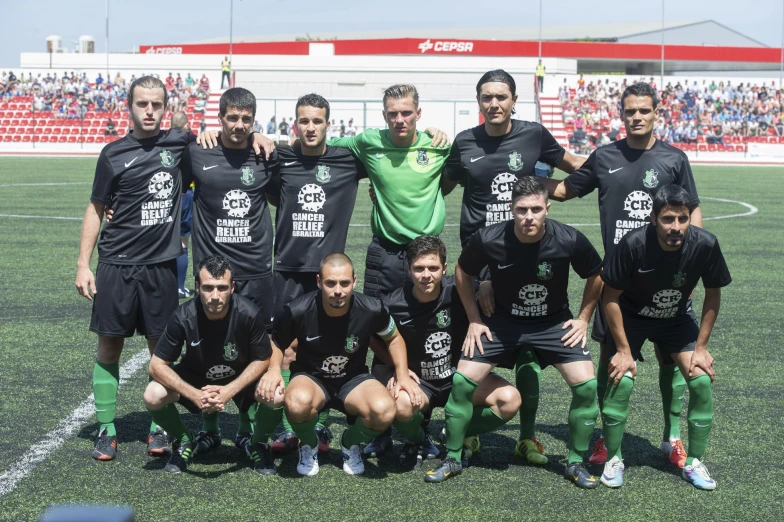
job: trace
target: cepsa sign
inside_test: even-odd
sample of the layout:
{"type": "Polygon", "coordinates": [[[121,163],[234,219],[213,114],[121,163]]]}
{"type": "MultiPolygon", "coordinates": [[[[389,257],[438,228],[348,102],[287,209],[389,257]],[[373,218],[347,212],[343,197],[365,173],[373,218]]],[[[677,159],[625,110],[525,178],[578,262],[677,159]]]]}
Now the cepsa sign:
{"type": "Polygon", "coordinates": [[[183,54],[182,47],[156,47],[152,46],[145,51],[144,50],[144,54],[170,54],[179,55],[183,54]]]}
{"type": "Polygon", "coordinates": [[[473,53],[474,42],[460,41],[438,41],[432,42],[429,38],[425,41],[420,43],[418,46],[422,53],[432,52],[441,53],[473,53]]]}

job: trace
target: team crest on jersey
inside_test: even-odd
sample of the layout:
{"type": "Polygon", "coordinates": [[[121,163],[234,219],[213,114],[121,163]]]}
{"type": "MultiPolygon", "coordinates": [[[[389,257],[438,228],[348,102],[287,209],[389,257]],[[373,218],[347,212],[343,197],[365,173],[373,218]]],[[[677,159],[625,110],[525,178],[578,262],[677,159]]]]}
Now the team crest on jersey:
{"type": "Polygon", "coordinates": [[[451,348],[451,338],[449,334],[445,332],[433,332],[428,338],[425,343],[425,352],[433,358],[438,358],[446,356],[449,352],[451,348]]]}
{"type": "Polygon", "coordinates": [[[511,201],[511,195],[514,184],[517,180],[517,176],[513,174],[504,172],[495,176],[491,184],[491,192],[496,196],[498,201],[511,201]]]}
{"type": "Polygon", "coordinates": [[[174,189],[174,180],[170,173],[161,171],[154,174],[148,183],[148,194],[154,194],[154,199],[169,199],[174,189]]]}
{"type": "Polygon", "coordinates": [[[249,213],[251,204],[249,196],[243,191],[235,189],[225,194],[223,201],[223,210],[227,210],[228,217],[243,218],[249,213]]]}
{"type": "Polygon", "coordinates": [[[349,354],[353,353],[357,351],[359,347],[359,339],[356,335],[352,335],[346,338],[345,348],[345,352],[349,353],[349,354]]]}
{"type": "Polygon", "coordinates": [[[426,150],[420,148],[417,152],[417,162],[420,166],[424,166],[428,165],[429,161],[429,158],[426,150]]]}
{"type": "Polygon", "coordinates": [[[164,167],[173,167],[174,165],[174,160],[172,155],[170,151],[166,150],[162,150],[164,151],[160,152],[161,162],[164,167]]]}
{"type": "Polygon", "coordinates": [[[343,372],[349,359],[343,356],[330,356],[322,362],[321,370],[326,373],[331,374],[339,374],[343,372]]]}
{"type": "Polygon", "coordinates": [[[509,154],[509,159],[508,166],[512,171],[517,172],[521,170],[524,165],[521,154],[515,151],[509,154]]]}
{"type": "Polygon", "coordinates": [[[437,320],[437,324],[439,328],[444,328],[448,327],[451,323],[451,319],[449,315],[449,310],[443,310],[438,312],[436,316],[437,320]]]}
{"type": "Polygon", "coordinates": [[[244,185],[248,186],[252,186],[255,182],[254,168],[250,167],[243,167],[241,171],[242,173],[241,177],[241,181],[244,185]]]}
{"type": "Polygon", "coordinates": [[[237,359],[238,355],[238,351],[235,343],[229,343],[224,346],[224,359],[228,361],[233,361],[237,359]]]}
{"type": "Polygon", "coordinates": [[[318,165],[316,176],[316,180],[320,183],[328,183],[331,179],[330,171],[330,167],[326,165],[318,165]]]}
{"type": "Polygon", "coordinates": [[[673,276],[673,286],[677,288],[683,286],[686,282],[687,276],[684,272],[679,272],[673,276]]]}
{"type": "Polygon", "coordinates": [[[646,171],[643,181],[644,186],[649,189],[652,189],[658,186],[659,182],[658,177],[658,173],[653,169],[649,169],[651,170],[646,171]]]}
{"type": "Polygon", "coordinates": [[[537,277],[542,280],[548,280],[552,278],[553,274],[552,265],[546,262],[543,262],[538,266],[537,277]]]}
{"type": "Polygon", "coordinates": [[[206,377],[208,380],[215,381],[232,377],[236,373],[234,369],[228,366],[224,365],[216,365],[207,370],[206,377]]]}

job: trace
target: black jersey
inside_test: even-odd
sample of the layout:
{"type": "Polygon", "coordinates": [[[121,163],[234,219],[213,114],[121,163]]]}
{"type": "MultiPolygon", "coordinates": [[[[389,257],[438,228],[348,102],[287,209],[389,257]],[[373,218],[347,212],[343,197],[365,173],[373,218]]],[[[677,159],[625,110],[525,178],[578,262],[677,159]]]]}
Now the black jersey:
{"type": "Polygon", "coordinates": [[[181,211],[181,183],[180,172],[181,160],[186,147],[196,137],[179,129],[165,130],[156,136],[139,140],[130,133],[103,148],[98,159],[92,190],[91,201],[110,207],[114,212],[112,220],[104,225],[98,244],[99,261],[112,264],[130,265],[159,263],[178,257],[182,251],[179,235],[181,211]]]}
{"type": "Polygon", "coordinates": [[[329,317],[323,309],[321,291],[317,290],[301,296],[285,306],[281,319],[277,319],[272,333],[274,344],[284,351],[294,340],[298,341],[296,360],[291,365],[292,374],[303,372],[331,382],[341,382],[367,372],[366,360],[370,336],[376,334],[386,337],[395,331],[395,324],[386,308],[376,299],[354,291],[350,300],[348,313],[340,317],[329,317]]]}
{"type": "Polygon", "coordinates": [[[181,365],[195,375],[204,375],[207,380],[217,383],[229,382],[242,372],[253,361],[269,359],[271,352],[271,347],[262,318],[257,307],[252,301],[237,294],[232,294],[227,315],[221,320],[209,320],[205,315],[201,301],[197,297],[179,306],[168,322],[164,335],[158,341],[154,354],[164,361],[174,363],[182,354],[181,365]],[[186,353],[181,353],[184,344],[186,353]]]}
{"type": "Polygon", "coordinates": [[[556,315],[568,310],[568,285],[570,264],[580,277],[584,279],[599,272],[602,266],[602,259],[585,235],[570,226],[546,218],[544,237],[537,243],[521,243],[514,234],[514,221],[494,225],[480,230],[473,235],[460,255],[459,262],[461,269],[470,276],[477,276],[485,266],[489,266],[495,298],[496,313],[530,319],[556,315]]]}
{"type": "Polygon", "coordinates": [[[453,277],[443,277],[441,283],[441,292],[436,300],[424,303],[417,300],[410,285],[383,296],[382,301],[395,321],[398,330],[405,341],[407,350],[408,368],[419,376],[421,380],[429,381],[438,388],[450,383],[461,354],[463,341],[467,331],[468,321],[455,285],[453,277]]]}
{"type": "Polygon", "coordinates": [[[358,179],[367,177],[363,166],[348,149],[328,146],[323,156],[306,156],[301,153],[301,148],[279,149],[280,173],[274,179],[280,200],[276,216],[275,263],[276,270],[296,272],[317,272],[322,258],[331,253],[344,251],[350,221],[356,199],[358,179]]]}
{"type": "Polygon", "coordinates": [[[206,150],[194,144],[188,147],[182,166],[183,180],[187,187],[193,179],[196,185],[193,208],[193,263],[195,268],[202,259],[217,254],[227,257],[233,266],[233,279],[244,280],[267,276],[271,273],[273,236],[271,217],[265,194],[274,189],[271,180],[278,163],[275,155],[268,161],[255,155],[251,146],[241,149],[230,149],[219,144],[216,148],[206,150]]]}
{"type": "Polygon", "coordinates": [[[653,319],[677,317],[689,311],[689,298],[701,277],[705,288],[719,288],[730,284],[731,277],[717,240],[713,234],[696,226],[690,226],[685,236],[683,246],[675,252],[666,252],[659,246],[655,225],[649,224],[624,236],[612,254],[606,256],[602,278],[608,285],[623,292],[618,301],[623,312],[653,319]]]}
{"type": "Polygon", "coordinates": [[[533,175],[536,162],[541,161],[555,167],[562,162],[565,151],[546,128],[538,123],[512,119],[512,127],[509,133],[502,136],[489,136],[483,125],[462,131],[455,137],[446,166],[446,174],[449,179],[460,182],[465,188],[463,194],[460,229],[461,242],[464,246],[473,233],[481,228],[511,219],[510,204],[513,185],[520,176],[533,175]]]}
{"type": "Polygon", "coordinates": [[[648,224],[652,208],[652,196],[659,187],[670,184],[682,186],[691,196],[691,205],[699,205],[699,200],[688,158],[684,152],[657,139],[652,148],[645,150],[633,149],[628,146],[627,141],[623,139],[594,150],[582,167],[565,179],[566,185],[579,197],[583,197],[598,188],[601,229],[606,256],[610,254],[623,236],[630,231],[648,224]]]}

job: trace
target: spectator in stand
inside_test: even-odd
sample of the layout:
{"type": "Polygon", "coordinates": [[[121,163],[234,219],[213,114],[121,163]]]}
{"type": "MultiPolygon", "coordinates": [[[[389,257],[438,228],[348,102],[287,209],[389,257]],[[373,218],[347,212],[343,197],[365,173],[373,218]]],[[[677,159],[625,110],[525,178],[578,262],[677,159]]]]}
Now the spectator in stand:
{"type": "Polygon", "coordinates": [[[773,112],[772,122],[772,126],[777,137],[782,137],[784,134],[784,121],[782,123],[781,112],[777,107],[773,112]]]}
{"type": "Polygon", "coordinates": [[[577,82],[579,91],[584,91],[585,89],[585,81],[582,74],[581,73],[577,82]]]}
{"type": "Polygon", "coordinates": [[[180,73],[177,73],[177,76],[175,80],[175,88],[179,90],[183,89],[185,85],[180,73]]]}
{"type": "Polygon", "coordinates": [[[257,121],[259,120],[254,120],[254,124],[252,128],[252,131],[257,133],[261,133],[263,129],[262,125],[257,121]]]}
{"type": "Polygon", "coordinates": [[[185,84],[189,87],[193,87],[195,83],[195,79],[193,78],[192,77],[190,73],[187,73],[187,77],[185,79],[185,84]]]}
{"type": "Polygon", "coordinates": [[[698,140],[699,132],[697,128],[693,123],[689,123],[688,133],[686,137],[685,143],[690,144],[696,144],[698,140]]]}
{"type": "Polygon", "coordinates": [[[221,67],[222,72],[221,83],[221,89],[224,89],[224,83],[230,87],[231,87],[231,62],[226,55],[222,62],[221,67]]]}
{"type": "Polygon", "coordinates": [[[610,131],[608,135],[609,139],[616,141],[620,134],[620,130],[622,126],[622,122],[620,119],[618,114],[616,113],[610,121],[610,131]]]}
{"type": "Polygon", "coordinates": [[[715,144],[723,146],[721,147],[726,147],[727,144],[725,140],[725,134],[722,125],[716,125],[714,129],[714,134],[715,144]]]}
{"type": "Polygon", "coordinates": [[[352,137],[357,135],[357,128],[355,127],[353,118],[352,118],[348,120],[348,125],[346,129],[346,136],[348,137],[352,137]]]}
{"type": "Polygon", "coordinates": [[[113,118],[109,117],[106,123],[105,130],[105,136],[117,136],[118,134],[116,127],[116,125],[112,119],[113,118]]]}
{"type": "Polygon", "coordinates": [[[100,85],[104,83],[104,79],[101,75],[101,73],[98,73],[98,75],[95,81],[96,86],[97,85],[100,85]]]}
{"type": "Polygon", "coordinates": [[[122,77],[120,72],[118,71],[114,80],[114,84],[118,86],[123,87],[126,85],[126,80],[122,77]]]}
{"type": "Polygon", "coordinates": [[[210,83],[208,78],[207,78],[206,74],[203,74],[199,82],[199,87],[202,91],[207,92],[209,92],[210,87],[210,83]]]}
{"type": "Polygon", "coordinates": [[[272,116],[266,127],[266,133],[269,134],[275,134],[276,132],[276,120],[274,116],[272,116]]]}
{"type": "Polygon", "coordinates": [[[173,76],[172,72],[170,72],[165,80],[165,86],[170,95],[175,89],[175,80],[173,76]]]}
{"type": "Polygon", "coordinates": [[[199,113],[204,114],[206,110],[207,93],[205,91],[199,90],[197,94],[197,99],[194,105],[193,113],[199,113]]]}
{"type": "Polygon", "coordinates": [[[282,136],[288,136],[289,134],[290,127],[285,118],[282,118],[282,120],[278,127],[278,134],[282,136]]]}
{"type": "Polygon", "coordinates": [[[344,120],[340,120],[339,133],[339,137],[345,137],[346,133],[346,128],[344,122],[344,120]]]}
{"type": "Polygon", "coordinates": [[[102,92],[99,92],[94,98],[95,107],[97,112],[103,112],[104,110],[104,105],[106,101],[106,100],[102,92]]]}

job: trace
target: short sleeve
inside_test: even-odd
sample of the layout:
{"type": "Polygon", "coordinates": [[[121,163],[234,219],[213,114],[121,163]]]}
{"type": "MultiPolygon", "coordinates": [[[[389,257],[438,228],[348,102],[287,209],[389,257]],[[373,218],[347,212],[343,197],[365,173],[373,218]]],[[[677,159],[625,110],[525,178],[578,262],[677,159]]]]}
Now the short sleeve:
{"type": "Polygon", "coordinates": [[[576,233],[574,248],[571,261],[572,266],[575,271],[581,278],[585,279],[594,275],[602,270],[602,259],[595,248],[585,235],[579,231],[575,231],[576,233]]]}
{"type": "Polygon", "coordinates": [[[583,197],[598,188],[599,184],[597,168],[596,150],[590,154],[590,155],[580,168],[565,178],[564,183],[579,197],[583,197]]]}
{"type": "Polygon", "coordinates": [[[720,288],[729,285],[732,280],[724,257],[721,251],[718,241],[715,241],[701,276],[705,288],[720,288]]]}
{"type": "Polygon", "coordinates": [[[180,165],[180,169],[182,181],[182,189],[183,193],[187,191],[194,179],[193,175],[192,164],[191,147],[189,146],[185,148],[180,165]]]}
{"type": "Polygon", "coordinates": [[[685,189],[690,194],[690,205],[693,207],[699,206],[700,202],[693,175],[688,158],[683,157],[681,166],[679,170],[676,174],[676,183],[685,189]]]}
{"type": "Polygon", "coordinates": [[[163,335],[159,338],[154,351],[154,355],[163,360],[170,363],[175,363],[182,353],[182,346],[186,339],[184,328],[180,321],[177,312],[170,318],[163,335]]]}
{"type": "Polygon", "coordinates": [[[288,303],[284,308],[279,320],[276,316],[273,328],[272,340],[279,349],[284,350],[289,347],[296,338],[296,326],[292,312],[288,303]]]}
{"type": "Polygon", "coordinates": [[[250,327],[250,351],[250,359],[253,361],[263,361],[269,359],[272,353],[271,349],[270,340],[267,334],[265,326],[260,314],[257,313],[252,320],[250,327]]]}
{"type": "Polygon", "coordinates": [[[91,198],[91,202],[107,205],[111,203],[113,187],[114,170],[104,148],[101,152],[96,166],[95,175],[92,189],[91,198]]]}
{"type": "Polygon", "coordinates": [[[558,166],[563,160],[566,150],[557,142],[548,129],[541,125],[541,140],[539,160],[554,167],[558,166]]]}
{"type": "Polygon", "coordinates": [[[470,276],[478,276],[483,268],[488,265],[489,261],[486,251],[483,245],[483,241],[481,235],[481,230],[472,235],[466,247],[464,247],[458,260],[461,269],[470,276]]]}
{"type": "Polygon", "coordinates": [[[445,165],[445,169],[444,173],[447,179],[460,183],[464,185],[466,181],[466,171],[461,162],[461,158],[460,147],[456,141],[452,146],[445,165]]]}
{"type": "Polygon", "coordinates": [[[265,187],[265,193],[276,200],[279,200],[280,196],[281,181],[280,180],[280,161],[277,150],[275,150],[269,160],[265,161],[264,166],[265,171],[269,176],[269,181],[265,187]]]}
{"type": "Polygon", "coordinates": [[[620,242],[615,250],[605,259],[602,274],[602,280],[611,287],[617,290],[625,290],[631,286],[631,282],[634,266],[634,261],[633,254],[626,239],[630,236],[626,235],[620,242]]]}
{"type": "Polygon", "coordinates": [[[387,339],[393,335],[396,330],[395,322],[391,316],[387,307],[381,304],[380,310],[374,314],[372,326],[372,331],[376,333],[384,339],[387,339]]]}
{"type": "Polygon", "coordinates": [[[330,146],[348,148],[356,157],[361,158],[363,140],[362,138],[362,134],[355,136],[329,139],[326,143],[330,146]]]}
{"type": "Polygon", "coordinates": [[[357,180],[365,179],[368,177],[367,172],[367,171],[364,165],[359,159],[355,159],[355,166],[357,173],[357,180]]]}

